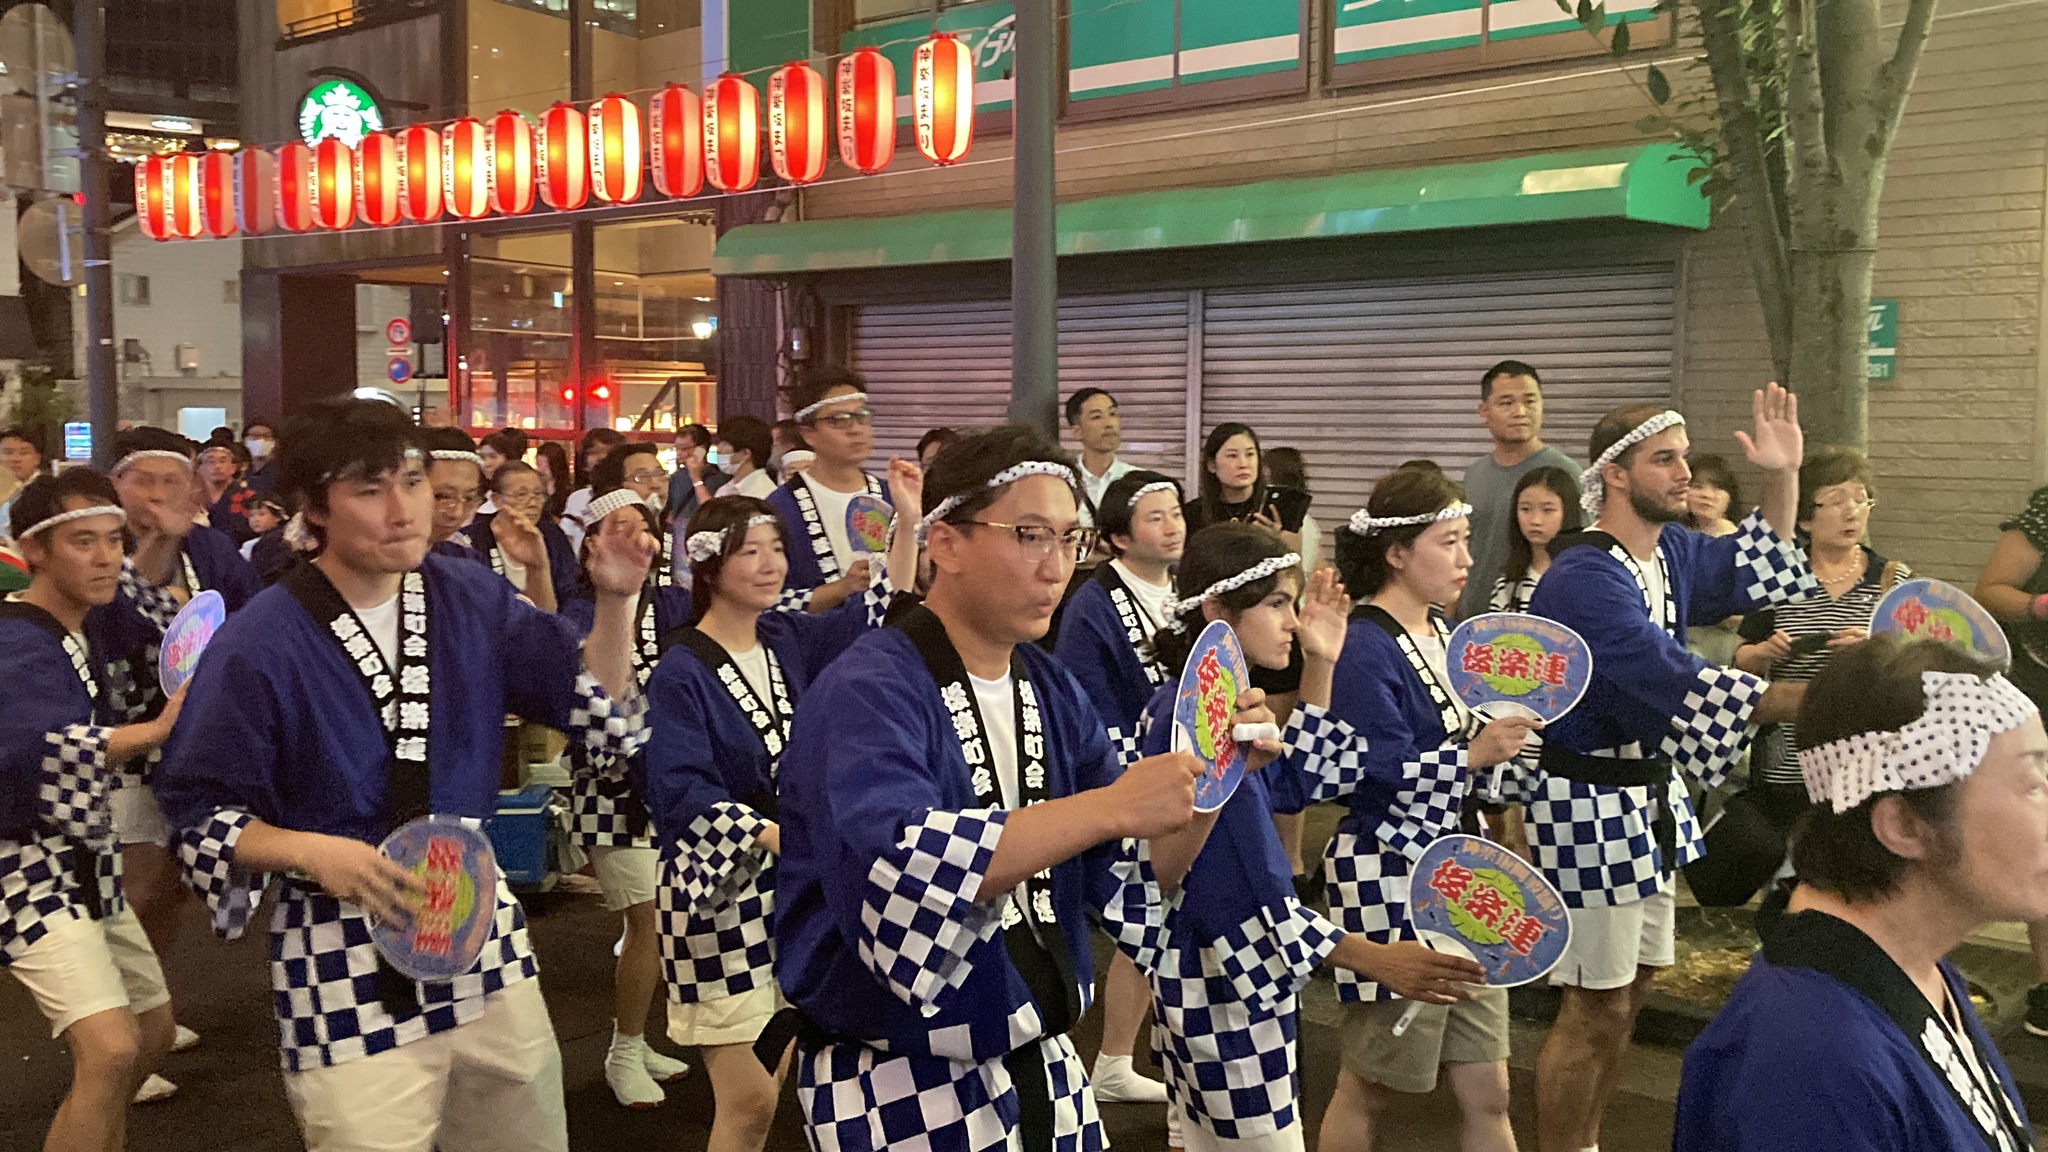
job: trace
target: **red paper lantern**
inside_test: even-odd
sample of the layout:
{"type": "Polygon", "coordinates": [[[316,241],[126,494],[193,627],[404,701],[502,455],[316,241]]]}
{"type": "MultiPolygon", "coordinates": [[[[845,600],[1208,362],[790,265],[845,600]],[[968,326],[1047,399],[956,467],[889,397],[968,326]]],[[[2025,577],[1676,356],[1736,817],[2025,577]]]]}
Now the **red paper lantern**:
{"type": "Polygon", "coordinates": [[[219,151],[210,151],[201,156],[199,163],[202,232],[210,237],[222,238],[234,235],[237,230],[235,173],[232,153],[219,151]]]}
{"type": "Polygon", "coordinates": [[[489,141],[491,168],[490,201],[493,210],[505,215],[518,215],[530,211],[535,201],[535,152],[532,125],[517,112],[506,110],[497,114],[489,121],[489,141]]]}
{"type": "Polygon", "coordinates": [[[591,163],[589,133],[585,115],[569,103],[556,103],[542,117],[538,154],[538,178],[540,199],[549,207],[565,211],[580,209],[588,200],[591,163]]]}
{"type": "Polygon", "coordinates": [[[743,192],[753,188],[759,177],[759,111],[757,90],[738,74],[726,73],[708,87],[703,104],[707,176],[713,186],[725,192],[743,192]]]}
{"type": "Polygon", "coordinates": [[[837,74],[837,96],[839,147],[842,162],[865,175],[886,169],[893,157],[896,145],[896,78],[893,64],[874,47],[861,47],[841,59],[837,74]]]}
{"type": "Polygon", "coordinates": [[[202,234],[204,227],[200,164],[201,156],[191,153],[179,153],[172,157],[170,168],[170,235],[182,239],[192,239],[202,234]]]}
{"type": "Polygon", "coordinates": [[[642,191],[644,146],[643,125],[639,106],[626,96],[613,94],[600,98],[592,104],[588,120],[591,192],[604,203],[629,203],[638,199],[642,191]]]}
{"type": "Polygon", "coordinates": [[[135,201],[140,229],[146,237],[157,240],[174,238],[170,223],[170,157],[152,154],[135,165],[135,201]]]}
{"type": "Polygon", "coordinates": [[[943,166],[953,164],[965,156],[971,147],[974,116],[974,52],[960,40],[944,33],[936,33],[915,50],[913,83],[914,117],[918,149],[934,163],[943,166]]]}
{"type": "Polygon", "coordinates": [[[316,225],[313,206],[314,164],[313,149],[305,144],[294,142],[283,146],[277,151],[276,168],[277,189],[276,196],[277,221],[284,229],[296,232],[308,231],[316,225]]]}
{"type": "Polygon", "coordinates": [[[354,151],[338,138],[327,137],[314,146],[313,162],[314,174],[312,193],[313,218],[319,227],[330,230],[343,230],[353,225],[355,214],[355,182],[354,151]]]}
{"type": "Polygon", "coordinates": [[[277,226],[277,165],[275,156],[263,149],[247,148],[233,154],[235,181],[235,212],[238,228],[244,235],[264,235],[277,226]]]}
{"type": "Polygon", "coordinates": [[[402,172],[397,139],[388,133],[373,132],[365,134],[356,149],[354,178],[357,191],[357,213],[365,224],[375,227],[387,227],[397,224],[402,217],[402,172]]]}
{"type": "Polygon", "coordinates": [[[442,134],[444,152],[442,170],[445,207],[449,214],[461,219],[478,219],[490,214],[490,156],[488,134],[483,124],[474,118],[463,117],[450,122],[442,134]]]}
{"type": "Polygon", "coordinates": [[[404,219],[415,222],[433,222],[443,215],[443,147],[440,133],[427,125],[412,125],[397,134],[398,170],[398,194],[404,219]]]}
{"type": "Polygon", "coordinates": [[[691,197],[701,191],[704,181],[704,123],[701,100],[681,84],[669,84],[654,95],[650,111],[650,165],[657,192],[671,198],[691,197]]]}
{"type": "Polygon", "coordinates": [[[768,102],[768,127],[771,162],[776,173],[790,184],[804,184],[816,181],[824,174],[830,129],[825,112],[825,86],[822,76],[806,64],[797,62],[777,70],[770,76],[768,102]]]}

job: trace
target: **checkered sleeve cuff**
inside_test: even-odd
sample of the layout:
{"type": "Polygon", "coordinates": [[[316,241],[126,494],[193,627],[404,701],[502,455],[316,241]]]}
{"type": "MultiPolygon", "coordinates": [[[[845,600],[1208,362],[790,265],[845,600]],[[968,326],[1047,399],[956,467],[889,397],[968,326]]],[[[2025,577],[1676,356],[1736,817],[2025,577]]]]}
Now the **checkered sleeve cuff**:
{"type": "Polygon", "coordinates": [[[1311,795],[1314,801],[1331,800],[1353,793],[1365,778],[1366,739],[1348,723],[1316,705],[1303,703],[1298,705],[1283,732],[1283,744],[1302,769],[1318,780],[1311,795]]]}
{"type": "Polygon", "coordinates": [[[1764,519],[1760,510],[1753,510],[1740,524],[1735,535],[1738,578],[1742,595],[1758,607],[1808,599],[1820,594],[1820,585],[1811,570],[1804,550],[1779,536],[1764,519]]]}
{"type": "Polygon", "coordinates": [[[648,738],[646,697],[636,684],[623,702],[612,699],[589,671],[583,670],[574,685],[575,700],[569,712],[569,726],[572,735],[581,740],[585,753],[580,771],[603,779],[616,780],[623,778],[627,761],[641,750],[648,738]]]}
{"type": "Polygon", "coordinates": [[[261,897],[267,875],[252,874],[235,863],[236,847],[241,833],[255,818],[241,809],[219,809],[198,826],[184,830],[177,846],[186,883],[206,904],[214,931],[227,940],[238,939],[243,933],[261,897]]]}
{"type": "MultiPolygon", "coordinates": [[[[893,588],[888,578],[887,555],[875,556],[871,565],[869,585],[863,593],[863,601],[867,625],[871,628],[881,628],[898,593],[893,588]]],[[[914,585],[915,577],[914,572],[909,582],[914,585]]]]}
{"type": "Polygon", "coordinates": [[[113,832],[111,809],[107,799],[118,776],[109,758],[111,729],[81,723],[47,733],[38,796],[38,812],[41,819],[70,838],[98,847],[111,842],[113,832]]]}
{"type": "Polygon", "coordinates": [[[160,630],[166,629],[182,606],[166,588],[149,583],[134,566],[132,560],[123,560],[118,579],[118,587],[129,596],[143,615],[160,630]]]}
{"type": "Polygon", "coordinates": [[[1274,1011],[1280,1003],[1299,992],[1345,934],[1343,930],[1289,896],[1283,909],[1266,907],[1207,946],[1211,956],[1203,965],[1205,971],[1221,970],[1242,1002],[1267,1012],[1274,1011]]]}
{"type": "Polygon", "coordinates": [[[759,834],[771,823],[749,806],[723,800],[695,819],[676,844],[678,878],[686,900],[695,908],[707,911],[725,902],[730,893],[743,886],[761,869],[763,852],[757,851],[759,834]]]}
{"type": "Polygon", "coordinates": [[[1172,911],[1180,905],[1181,889],[1169,897],[1163,896],[1150,859],[1150,840],[1121,840],[1115,859],[1109,865],[1114,882],[1101,908],[1091,910],[1101,927],[1116,945],[1144,971],[1156,970],[1167,943],[1165,926],[1172,911]]]}
{"type": "Polygon", "coordinates": [[[1404,780],[1376,833],[1384,846],[1415,862],[1433,840],[1457,830],[1463,799],[1470,785],[1467,776],[1467,748],[1462,744],[1449,744],[1423,754],[1405,765],[1404,780]]]}
{"type": "Polygon", "coordinates": [[[898,998],[927,1016],[934,1015],[971,974],[970,954],[978,943],[994,938],[1002,922],[1000,906],[975,902],[1009,814],[1002,809],[972,809],[961,811],[929,811],[921,822],[906,826],[896,845],[873,863],[861,913],[862,932],[857,951],[869,968],[898,998]]]}
{"type": "Polygon", "coordinates": [[[1110,725],[1106,730],[1119,770],[1127,770],[1140,757],[1141,739],[1137,729],[1127,729],[1110,725]]]}
{"type": "Polygon", "coordinates": [[[1733,668],[1708,665],[1701,668],[1680,709],[1672,719],[1673,733],[1665,739],[1663,750],[1679,769],[1697,778],[1707,789],[1717,786],[1727,775],[1750,735],[1750,718],[1768,684],[1757,677],[1733,668]]]}
{"type": "Polygon", "coordinates": [[[803,612],[808,610],[814,589],[805,589],[785,588],[771,610],[787,612],[803,612]]]}

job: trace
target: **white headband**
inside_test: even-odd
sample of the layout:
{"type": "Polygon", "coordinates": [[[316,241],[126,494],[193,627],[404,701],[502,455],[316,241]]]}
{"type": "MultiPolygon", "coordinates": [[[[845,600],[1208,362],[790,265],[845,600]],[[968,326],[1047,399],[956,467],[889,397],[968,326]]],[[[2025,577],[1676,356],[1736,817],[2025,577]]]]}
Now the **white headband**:
{"type": "MultiPolygon", "coordinates": [[[[1069,466],[1052,461],[1037,460],[1020,463],[998,473],[984,485],[983,489],[995,489],[1031,475],[1046,475],[1061,478],[1072,488],[1078,487],[1073,471],[1069,466]]],[[[971,489],[946,498],[924,516],[917,529],[916,535],[919,545],[923,544],[931,527],[975,495],[976,490],[971,489]]]]}
{"type": "Polygon", "coordinates": [[[619,488],[591,501],[584,514],[584,523],[593,529],[607,517],[625,507],[630,506],[648,507],[644,499],[630,489],[619,488]]]}
{"type": "Polygon", "coordinates": [[[134,463],[146,459],[168,459],[177,461],[191,468],[194,459],[174,450],[160,449],[148,449],[135,451],[124,456],[116,463],[109,473],[111,477],[117,478],[134,463]]]}
{"type": "Polygon", "coordinates": [[[2039,710],[2033,702],[2000,674],[1981,679],[1972,673],[1924,672],[1921,678],[1927,706],[1922,716],[1899,730],[1862,733],[1800,751],[1799,761],[1811,801],[1830,804],[1835,813],[1846,812],[1877,794],[1934,787],[1966,779],[1982,761],[1992,735],[2013,729],[2039,710]]]}
{"type": "Polygon", "coordinates": [[[864,391],[822,399],[796,412],[792,418],[796,422],[803,422],[826,406],[844,402],[855,402],[866,403],[869,397],[864,391]]]}
{"type": "Polygon", "coordinates": [[[1198,595],[1177,602],[1169,609],[1169,616],[1176,618],[1199,607],[1204,600],[1220,596],[1299,565],[1302,557],[1291,552],[1284,555],[1265,559],[1242,572],[1215,582],[1198,595]]]}
{"type": "Polygon", "coordinates": [[[746,521],[743,527],[736,525],[720,531],[705,531],[690,535],[685,542],[686,555],[693,564],[705,562],[721,554],[724,550],[734,528],[740,528],[744,532],[760,526],[777,524],[780,520],[777,516],[766,514],[757,514],[746,521]]]}
{"type": "Polygon", "coordinates": [[[1147,496],[1162,491],[1172,491],[1178,494],[1180,486],[1170,481],[1155,481],[1142,486],[1133,494],[1128,503],[1127,507],[1134,510],[1138,503],[1147,496]]]}
{"type": "Polygon", "coordinates": [[[127,518],[124,510],[120,506],[97,505],[54,514],[30,526],[20,533],[17,538],[25,540],[41,532],[77,520],[104,515],[114,515],[124,526],[127,518]]]}
{"type": "Polygon", "coordinates": [[[1673,427],[1685,426],[1685,417],[1676,411],[1666,410],[1643,422],[1603,452],[1581,475],[1581,505],[1589,521],[1597,519],[1604,505],[1605,494],[1602,473],[1604,466],[1615,461],[1625,451],[1646,439],[1673,427]]]}
{"type": "Polygon", "coordinates": [[[455,461],[472,463],[480,469],[484,468],[484,461],[478,453],[460,450],[437,449],[430,452],[430,459],[437,462],[446,461],[455,461]]]}
{"type": "Polygon", "coordinates": [[[1355,512],[1348,522],[1348,528],[1355,536],[1368,537],[1380,531],[1402,527],[1435,523],[1470,516],[1473,507],[1467,503],[1459,502],[1434,513],[1397,517],[1373,517],[1364,509],[1355,512]]]}
{"type": "Polygon", "coordinates": [[[817,454],[808,450],[799,449],[786,452],[782,458],[782,464],[785,469],[796,466],[807,465],[814,462],[817,454]]]}

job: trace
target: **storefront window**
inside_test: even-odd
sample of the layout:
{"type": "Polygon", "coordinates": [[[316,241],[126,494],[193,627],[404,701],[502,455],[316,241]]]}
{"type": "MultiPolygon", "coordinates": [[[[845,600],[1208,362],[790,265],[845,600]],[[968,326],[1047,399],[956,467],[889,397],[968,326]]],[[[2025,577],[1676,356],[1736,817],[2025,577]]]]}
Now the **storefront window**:
{"type": "MultiPolygon", "coordinates": [[[[652,36],[698,25],[700,20],[700,0],[586,0],[589,17],[598,28],[628,36],[652,36]]],[[[566,18],[569,0],[495,0],[498,3],[566,18]]]]}

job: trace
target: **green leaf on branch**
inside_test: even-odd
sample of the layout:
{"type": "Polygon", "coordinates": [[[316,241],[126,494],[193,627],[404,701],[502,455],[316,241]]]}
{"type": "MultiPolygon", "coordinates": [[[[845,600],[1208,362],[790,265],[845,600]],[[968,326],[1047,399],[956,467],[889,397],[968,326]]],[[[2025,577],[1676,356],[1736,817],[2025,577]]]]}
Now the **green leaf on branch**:
{"type": "Polygon", "coordinates": [[[1625,22],[1616,26],[1613,32],[1610,47],[1610,51],[1613,57],[1618,58],[1625,57],[1630,49],[1630,25],[1625,22]]]}
{"type": "Polygon", "coordinates": [[[1578,21],[1590,31],[1597,31],[1600,26],[1596,21],[1593,0],[1578,0],[1575,17],[1578,21]]]}
{"type": "Polygon", "coordinates": [[[1572,0],[1555,0],[1559,10],[1568,16],[1573,15],[1573,7],[1572,0]]]}
{"type": "Polygon", "coordinates": [[[1671,127],[1670,121],[1663,116],[1654,114],[1643,117],[1635,123],[1635,128],[1640,134],[1649,135],[1662,135],[1670,131],[1671,127]]]}
{"type": "Polygon", "coordinates": [[[1653,65],[1647,69],[1645,79],[1648,93],[1653,101],[1659,105],[1666,104],[1670,100],[1671,92],[1669,80],[1660,68],[1653,65]]]}

